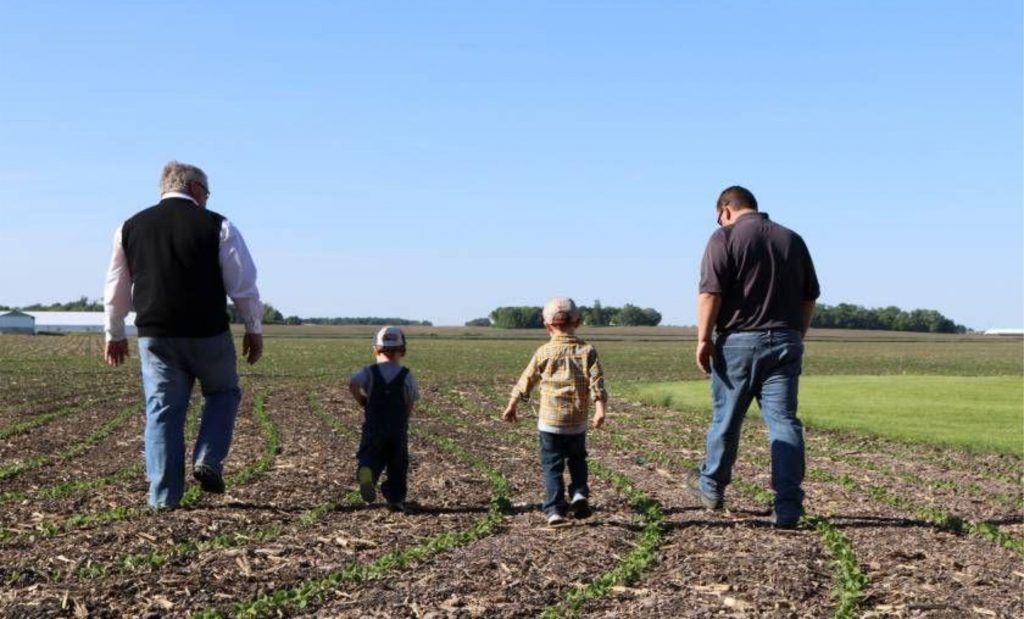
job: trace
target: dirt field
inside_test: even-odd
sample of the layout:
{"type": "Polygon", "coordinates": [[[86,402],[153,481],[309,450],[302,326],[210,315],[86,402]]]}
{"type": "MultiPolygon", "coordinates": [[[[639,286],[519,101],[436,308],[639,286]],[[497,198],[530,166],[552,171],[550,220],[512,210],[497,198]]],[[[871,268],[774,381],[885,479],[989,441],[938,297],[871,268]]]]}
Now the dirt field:
{"type": "MultiPolygon", "coordinates": [[[[227,494],[205,495],[191,484],[182,509],[154,515],[145,509],[146,484],[141,462],[143,416],[137,366],[117,371],[100,366],[98,337],[31,338],[0,337],[0,614],[13,617],[315,616],[320,617],[528,617],[536,616],[635,617],[769,616],[774,617],[1024,617],[1024,528],[1020,457],[956,451],[808,430],[807,521],[794,532],[770,529],[769,457],[763,427],[748,422],[725,512],[706,512],[686,493],[682,476],[701,459],[706,418],[612,397],[607,427],[588,436],[594,516],[556,528],[547,527],[539,509],[541,486],[533,416],[514,426],[497,420],[530,341],[493,363],[454,360],[479,353],[472,338],[426,344],[408,360],[419,378],[425,399],[411,425],[410,513],[391,513],[379,505],[365,506],[354,492],[354,458],[361,412],[348,396],[344,378],[370,359],[362,340],[268,339],[268,363],[245,371],[242,409],[227,470],[227,494]]],[[[609,360],[627,353],[614,348],[638,344],[607,342],[609,360]]]]}

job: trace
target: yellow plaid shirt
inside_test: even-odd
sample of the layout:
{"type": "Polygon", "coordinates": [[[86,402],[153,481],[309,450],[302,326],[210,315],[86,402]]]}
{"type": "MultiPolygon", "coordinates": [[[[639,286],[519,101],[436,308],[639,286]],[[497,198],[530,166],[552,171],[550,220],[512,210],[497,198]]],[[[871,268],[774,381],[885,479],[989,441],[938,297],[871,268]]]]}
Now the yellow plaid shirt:
{"type": "Polygon", "coordinates": [[[534,387],[540,382],[540,397],[539,424],[556,427],[574,427],[586,424],[590,400],[599,401],[607,400],[602,370],[596,349],[575,336],[555,333],[551,339],[537,350],[512,391],[512,396],[527,402],[534,387]]]}

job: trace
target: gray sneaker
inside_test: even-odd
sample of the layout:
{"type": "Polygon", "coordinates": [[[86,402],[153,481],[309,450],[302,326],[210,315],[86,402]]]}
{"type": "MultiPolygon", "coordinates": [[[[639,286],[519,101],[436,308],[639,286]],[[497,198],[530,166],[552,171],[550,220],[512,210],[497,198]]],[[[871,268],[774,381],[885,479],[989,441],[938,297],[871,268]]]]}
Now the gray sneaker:
{"type": "Polygon", "coordinates": [[[718,510],[722,509],[724,501],[721,497],[717,498],[708,495],[704,493],[700,486],[700,482],[701,476],[699,470],[693,469],[686,473],[686,485],[691,495],[698,499],[701,504],[705,509],[712,510],[718,510]]]}

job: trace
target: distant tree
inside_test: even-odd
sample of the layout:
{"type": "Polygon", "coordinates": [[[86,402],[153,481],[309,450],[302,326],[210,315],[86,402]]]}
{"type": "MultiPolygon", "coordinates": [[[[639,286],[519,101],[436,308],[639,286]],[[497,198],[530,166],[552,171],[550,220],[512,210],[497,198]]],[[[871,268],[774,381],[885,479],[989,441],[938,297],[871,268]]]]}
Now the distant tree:
{"type": "Polygon", "coordinates": [[[475,327],[491,327],[492,325],[491,320],[485,316],[481,318],[477,318],[466,322],[464,326],[475,327]]]}
{"type": "Polygon", "coordinates": [[[91,312],[104,311],[104,305],[99,299],[91,301],[85,296],[81,296],[79,299],[64,303],[57,302],[50,304],[44,304],[38,303],[20,308],[29,311],[61,311],[65,312],[78,311],[87,311],[91,312]]]}
{"type": "Polygon", "coordinates": [[[848,303],[841,303],[835,306],[823,304],[816,307],[811,327],[822,328],[884,330],[941,333],[965,333],[968,328],[958,324],[934,310],[916,309],[908,312],[894,306],[872,309],[848,303]]]}
{"type": "Polygon", "coordinates": [[[389,325],[404,326],[409,325],[428,326],[432,326],[432,322],[425,320],[420,321],[394,317],[309,317],[301,319],[304,324],[331,325],[389,325]]]}
{"type": "Polygon", "coordinates": [[[284,322],[284,316],[278,310],[268,303],[264,303],[264,310],[262,319],[262,323],[267,324],[280,324],[284,322]]]}
{"type": "Polygon", "coordinates": [[[542,307],[520,306],[507,306],[495,309],[490,315],[493,325],[498,328],[509,328],[513,329],[530,328],[543,328],[542,307]]]}
{"type": "Polygon", "coordinates": [[[594,303],[592,307],[581,307],[581,315],[583,319],[583,324],[590,326],[608,326],[611,322],[612,317],[615,312],[615,308],[604,308],[599,299],[595,299],[594,303]]]}
{"type": "Polygon", "coordinates": [[[284,323],[288,325],[302,325],[302,320],[299,316],[292,315],[285,318],[284,323]]]}
{"type": "Polygon", "coordinates": [[[642,308],[626,303],[618,312],[615,318],[615,324],[623,326],[655,326],[661,322],[661,314],[652,308],[642,308]]]}

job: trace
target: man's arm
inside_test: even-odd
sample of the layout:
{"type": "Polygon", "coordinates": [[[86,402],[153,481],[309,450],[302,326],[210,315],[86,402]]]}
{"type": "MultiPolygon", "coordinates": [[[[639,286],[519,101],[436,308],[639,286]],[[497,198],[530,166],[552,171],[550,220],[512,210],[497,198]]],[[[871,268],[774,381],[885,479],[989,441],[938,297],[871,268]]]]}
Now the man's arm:
{"type": "Polygon", "coordinates": [[[699,293],[697,301],[697,342],[695,359],[698,367],[706,376],[710,375],[713,358],[713,352],[712,334],[721,304],[721,296],[713,293],[699,293]]]}
{"type": "Polygon", "coordinates": [[[815,300],[806,301],[806,300],[801,303],[802,323],[802,330],[801,334],[802,338],[805,338],[811,324],[816,304],[815,300]]]}
{"type": "Polygon", "coordinates": [[[131,307],[131,278],[122,242],[122,226],[118,226],[114,234],[111,259],[108,269],[104,291],[105,326],[106,340],[104,355],[106,364],[117,367],[128,357],[128,347],[125,331],[125,319],[131,307]]]}
{"type": "Polygon", "coordinates": [[[249,364],[254,364],[261,358],[263,351],[262,325],[263,309],[256,283],[257,271],[243,238],[236,228],[225,219],[222,223],[219,253],[219,259],[225,290],[234,303],[245,326],[246,333],[243,339],[243,355],[249,364]]]}

